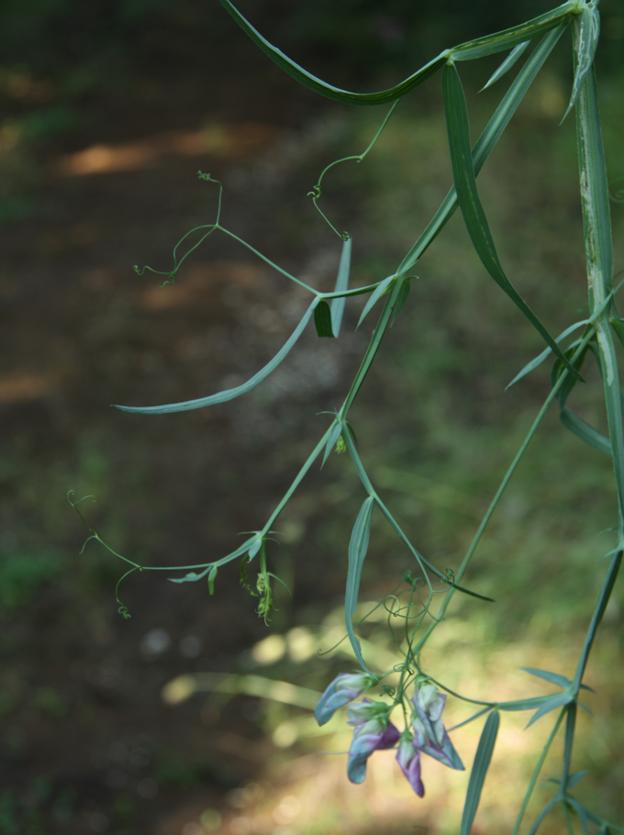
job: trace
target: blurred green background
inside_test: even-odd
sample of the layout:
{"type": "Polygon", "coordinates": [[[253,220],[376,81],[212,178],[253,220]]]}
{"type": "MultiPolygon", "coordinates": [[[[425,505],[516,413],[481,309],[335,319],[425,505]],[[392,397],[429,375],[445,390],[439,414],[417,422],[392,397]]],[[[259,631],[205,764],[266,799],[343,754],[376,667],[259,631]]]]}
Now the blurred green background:
{"type": "MultiPolygon", "coordinates": [[[[193,397],[238,383],[268,359],[294,326],[307,299],[226,238],[213,237],[188,263],[174,287],[132,273],[135,262],[168,268],[171,246],[186,229],[213,218],[215,193],[194,175],[201,168],[224,181],[224,223],[301,278],[329,289],[340,247],[305,195],[327,161],[365,148],[383,112],[342,107],[300,90],[259,54],[216,3],[124,0],[79,4],[65,0],[6,0],[0,7],[0,217],[2,221],[0,398],[4,442],[0,465],[0,598],[3,742],[0,790],[0,835],[110,832],[116,835],[299,835],[456,832],[466,778],[426,762],[424,802],[412,796],[390,753],[374,757],[365,788],[347,784],[344,755],[349,739],[343,716],[320,733],[305,706],[336,672],[354,666],[345,649],[319,657],[341,637],[341,599],[350,529],[362,496],[346,457],[333,456],[324,471],[311,473],[280,521],[269,559],[292,592],[280,593],[271,629],[259,622],[234,568],[219,575],[215,597],[203,586],[175,586],[154,575],[131,579],[121,592],[133,619],[120,619],[112,592],[122,567],[94,545],[77,555],[86,532],[64,500],[67,489],[98,497],[85,511],[114,546],[144,562],[167,564],[212,560],[237,545],[240,531],[260,526],[328,421],[320,412],[338,407],[373,324],[354,332],[361,301],[349,306],[344,336],[335,344],[309,333],[268,382],[246,398],[211,410],[159,418],[120,415],[108,403],[153,403],[193,397]],[[278,689],[255,676],[297,684],[278,689]]],[[[507,393],[504,386],[540,347],[539,339],[485,275],[456,216],[421,263],[405,311],[393,329],[351,416],[373,479],[423,551],[443,567],[456,566],[505,468],[548,388],[546,368],[507,393]]],[[[501,699],[545,691],[518,669],[533,665],[571,674],[611,545],[615,510],[609,463],[562,430],[553,412],[521,468],[468,574],[470,585],[496,597],[495,607],[459,598],[424,656],[430,674],[476,698],[501,699]]],[[[479,180],[507,272],[555,332],[586,314],[573,119],[558,127],[571,81],[569,39],[565,36],[479,180]]],[[[324,78],[359,89],[386,87],[446,46],[546,10],[542,2],[409,2],[260,0],[240,5],[283,48],[324,78]]],[[[363,165],[338,168],[326,182],[324,207],[354,238],[354,283],[367,283],[389,274],[421,230],[451,181],[438,78],[403,100],[381,141],[363,165]]],[[[580,715],[575,767],[591,769],[578,795],[622,823],[622,594],[617,588],[589,668],[591,715],[580,715]]],[[[549,726],[547,718],[525,733],[522,717],[506,717],[475,833],[508,833],[532,763],[549,726]]],[[[611,183],[616,192],[624,174],[621,152],[624,10],[606,0],[598,66],[611,183]]],[[[392,590],[411,561],[378,519],[364,576],[363,599],[374,603],[392,590]]],[[[478,94],[496,59],[462,68],[476,135],[506,84],[478,94]]],[[[393,639],[381,615],[363,630],[372,662],[384,668],[395,659],[393,639]]],[[[600,387],[591,372],[574,400],[584,415],[601,424],[600,387]]],[[[473,755],[479,728],[470,726],[454,736],[465,761],[473,755]]],[[[622,205],[613,203],[617,271],[622,270],[622,205]]],[[[559,834],[564,824],[555,817],[542,831],[559,834]]],[[[455,703],[447,711],[454,722],[467,714],[455,703]]],[[[557,774],[553,758],[542,776],[557,774]]]]}

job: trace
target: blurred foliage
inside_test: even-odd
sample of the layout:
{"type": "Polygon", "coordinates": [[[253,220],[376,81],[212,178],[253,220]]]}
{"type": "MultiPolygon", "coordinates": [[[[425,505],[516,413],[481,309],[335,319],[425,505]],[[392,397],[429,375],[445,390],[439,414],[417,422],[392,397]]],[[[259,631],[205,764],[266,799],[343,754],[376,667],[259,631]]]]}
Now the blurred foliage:
{"type": "MultiPolygon", "coordinates": [[[[0,7],[0,47],[3,66],[62,81],[68,92],[76,92],[95,84],[111,84],[111,71],[145,61],[166,62],[169,70],[178,73],[186,66],[201,63],[202,47],[215,46],[231,24],[216,2],[209,4],[195,0],[182,0],[174,5],[160,0],[101,0],[79,5],[71,0],[5,0],[0,7]],[[98,70],[106,73],[98,78],[98,70]]],[[[498,29],[551,8],[541,0],[507,0],[497,3],[480,0],[467,4],[461,0],[445,0],[415,4],[409,0],[386,0],[382,10],[376,0],[346,0],[338,4],[329,0],[295,4],[281,0],[262,0],[253,4],[241,2],[241,6],[272,40],[288,39],[288,46],[310,56],[317,54],[331,63],[370,78],[383,66],[413,67],[445,46],[498,29]]],[[[600,53],[602,62],[617,59],[617,41],[624,29],[624,10],[613,0],[605,0],[600,6],[604,16],[604,43],[600,53]]]]}
{"type": "Polygon", "coordinates": [[[65,561],[57,555],[50,555],[41,553],[29,554],[0,554],[0,611],[4,610],[8,613],[32,602],[34,596],[40,592],[43,585],[59,576],[66,569],[65,561]]]}

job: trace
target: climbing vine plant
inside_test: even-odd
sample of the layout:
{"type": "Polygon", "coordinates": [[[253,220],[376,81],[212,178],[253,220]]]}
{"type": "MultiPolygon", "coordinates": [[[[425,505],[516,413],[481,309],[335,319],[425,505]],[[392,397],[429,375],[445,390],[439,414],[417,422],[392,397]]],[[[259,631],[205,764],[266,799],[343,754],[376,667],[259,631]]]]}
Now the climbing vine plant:
{"type": "MultiPolygon", "coordinates": [[[[474,712],[460,725],[485,720],[470,774],[459,832],[470,833],[496,742],[501,714],[512,710],[529,713],[528,726],[545,717],[554,721],[519,806],[512,833],[520,832],[545,759],[556,737],[563,735],[561,772],[551,797],[527,831],[534,834],[550,813],[561,807],[569,833],[578,825],[584,833],[624,832],[624,828],[583,805],[573,791],[586,772],[571,772],[579,698],[589,689],[584,676],[596,635],[616,582],[624,548],[624,433],[618,343],[624,343],[624,321],[616,312],[608,186],[593,64],[601,26],[597,0],[569,0],[551,11],[516,26],[448,48],[395,86],[378,92],[354,92],[331,85],[302,68],[255,29],[230,0],[221,0],[222,6],[260,49],[295,81],[332,100],[365,106],[386,105],[384,117],[365,151],[332,162],[322,172],[309,194],[322,219],[342,242],[334,291],[323,293],[286,270],[221,223],[222,185],[210,175],[199,171],[199,177],[217,188],[217,210],[214,222],[191,229],[174,245],[170,270],[136,267],[138,273],[152,272],[171,283],[192,253],[212,235],[228,236],[308,294],[311,300],[289,338],[265,366],[239,386],[192,400],[153,406],[117,406],[123,411],[142,415],[165,414],[210,407],[244,395],[260,384],[282,363],[312,321],[320,337],[338,338],[346,304],[353,296],[367,296],[357,327],[377,308],[378,318],[358,368],[341,404],[266,522],[233,551],[211,562],[167,566],[142,564],[117,551],[92,527],[85,545],[94,540],[127,566],[115,589],[121,616],[130,616],[119,596],[120,583],[133,573],[165,570],[177,584],[206,580],[212,595],[219,570],[238,561],[244,586],[257,601],[257,614],[269,622],[276,576],[269,569],[270,532],[312,466],[324,463],[334,451],[348,454],[365,495],[350,536],[344,609],[345,627],[359,671],[341,673],[328,685],[314,712],[322,725],[339,709],[348,705],[348,720],[354,730],[346,770],[355,784],[365,779],[367,761],[375,750],[395,748],[398,764],[417,795],[423,796],[422,758],[431,756],[452,769],[465,769],[441,717],[448,696],[473,706],[474,712]],[[551,388],[504,474],[463,556],[453,570],[437,566],[411,540],[372,482],[348,417],[390,325],[400,313],[418,262],[458,207],[483,268],[545,341],[544,349],[513,378],[514,385],[545,361],[552,361],[551,388]],[[454,691],[428,674],[421,661],[423,648],[442,623],[456,594],[468,595],[489,606],[494,601],[465,584],[464,578],[493,515],[549,408],[558,407],[563,426],[612,461],[617,513],[613,547],[572,679],[550,670],[526,668],[528,673],[555,686],[555,693],[511,701],[482,701],[454,691]],[[571,32],[574,78],[564,119],[574,112],[576,118],[578,171],[588,292],[588,314],[555,337],[511,282],[500,259],[477,185],[477,176],[561,37],[571,32]],[[321,205],[323,180],[338,163],[364,160],[388,123],[399,100],[439,71],[442,75],[444,107],[454,184],[396,269],[371,285],[351,287],[352,238],[334,224],[321,205]],[[403,621],[400,663],[387,671],[370,669],[361,647],[355,619],[361,575],[368,548],[373,515],[383,516],[414,561],[414,569],[405,576],[393,613],[403,621]],[[503,52],[508,54],[485,86],[493,86],[523,61],[475,144],[471,144],[469,114],[460,76],[461,63],[503,52]],[[567,404],[591,356],[598,362],[609,434],[603,435],[574,412],[567,404]]],[[[81,501],[71,494],[68,499],[84,520],[81,501]]]]}

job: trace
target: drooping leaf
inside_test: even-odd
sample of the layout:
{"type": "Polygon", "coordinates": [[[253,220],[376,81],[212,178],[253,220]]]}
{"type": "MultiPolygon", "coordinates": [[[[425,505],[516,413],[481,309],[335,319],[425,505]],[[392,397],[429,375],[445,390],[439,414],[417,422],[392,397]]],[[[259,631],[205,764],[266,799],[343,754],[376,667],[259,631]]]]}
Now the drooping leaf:
{"type": "MultiPolygon", "coordinates": [[[[352,241],[351,237],[347,237],[343,242],[338,271],[335,286],[335,292],[341,292],[348,289],[351,263],[352,241]]],[[[336,338],[339,336],[346,302],[346,297],[332,299],[330,306],[331,310],[331,323],[333,334],[336,338]]]]}
{"type": "Polygon", "coordinates": [[[359,590],[364,560],[367,554],[370,538],[370,530],[374,500],[373,496],[369,496],[364,501],[357,516],[353,527],[348,549],[348,568],[345,595],[345,622],[348,635],[355,655],[361,667],[368,672],[368,668],[362,654],[360,642],[355,633],[353,620],[358,602],[359,590]]]}
{"type": "Polygon", "coordinates": [[[487,89],[493,85],[508,72],[509,72],[524,53],[526,49],[529,45],[530,41],[523,41],[515,46],[504,60],[490,77],[482,89],[483,90],[487,89]]]}
{"type": "Polygon", "coordinates": [[[560,411],[560,418],[563,425],[570,431],[590,446],[611,457],[612,455],[612,450],[610,442],[608,438],[597,430],[581,417],[577,415],[567,407],[563,407],[560,411]]]}
{"type": "Polygon", "coordinates": [[[468,113],[462,85],[455,64],[446,63],[443,72],[444,101],[452,166],[458,202],[469,234],[482,263],[491,276],[545,340],[552,350],[570,368],[569,364],[555,340],[508,279],[501,265],[491,232],[478,194],[470,146],[468,113]]]}
{"type": "MultiPolygon", "coordinates": [[[[560,418],[562,425],[590,446],[607,455],[613,455],[609,439],[597,430],[581,417],[577,415],[566,405],[567,401],[577,382],[578,378],[568,377],[559,390],[557,396],[560,412],[560,418]]],[[[574,364],[577,369],[581,368],[585,356],[588,350],[596,352],[595,345],[591,341],[586,347],[574,360],[574,364]]],[[[558,360],[554,363],[551,375],[551,386],[555,384],[563,370],[562,363],[558,360]]],[[[582,340],[575,340],[566,350],[566,354],[572,362],[572,357],[576,352],[582,340]]]]}
{"type": "Polygon", "coordinates": [[[314,318],[316,330],[319,337],[324,337],[333,338],[334,334],[332,330],[332,319],[330,306],[326,301],[322,300],[316,304],[314,311],[314,318]]]}
{"type": "Polygon", "coordinates": [[[315,92],[337,101],[355,104],[373,105],[391,101],[399,97],[428,77],[440,67],[444,60],[444,54],[438,56],[396,85],[385,90],[373,92],[356,92],[337,87],[319,78],[301,66],[261,34],[230,0],[220,0],[221,4],[239,26],[262,51],[280,68],[299,83],[315,92]]]}
{"type": "Polygon", "coordinates": [[[240,385],[209,396],[187,401],[160,405],[139,407],[122,405],[114,405],[114,408],[124,412],[142,414],[165,414],[198,409],[226,402],[248,393],[266,379],[283,361],[295,345],[305,329],[315,308],[314,302],[306,310],[301,319],[283,346],[267,364],[248,380],[240,385]]]}
{"type": "Polygon", "coordinates": [[[220,0],[222,5],[238,25],[269,58],[286,73],[304,86],[331,99],[354,104],[374,105],[395,100],[422,82],[443,65],[451,52],[459,60],[469,60],[505,50],[526,39],[559,26],[576,10],[576,0],[569,0],[553,10],[513,27],[463,43],[449,50],[444,51],[397,84],[385,90],[373,92],[356,92],[340,88],[321,79],[302,67],[261,34],[230,0],[220,0]]]}
{"type": "Polygon", "coordinates": [[[500,716],[497,710],[493,710],[489,715],[482,731],[470,776],[461,822],[460,835],[469,835],[477,812],[483,787],[490,764],[495,745],[500,723],[500,716]]]}

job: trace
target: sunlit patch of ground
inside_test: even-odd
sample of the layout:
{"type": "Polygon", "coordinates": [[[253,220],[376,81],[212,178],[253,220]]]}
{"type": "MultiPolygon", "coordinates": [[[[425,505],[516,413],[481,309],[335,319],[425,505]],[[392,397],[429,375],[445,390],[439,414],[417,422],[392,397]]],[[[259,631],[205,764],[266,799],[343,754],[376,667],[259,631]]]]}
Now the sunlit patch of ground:
{"type": "Polygon", "coordinates": [[[250,153],[260,151],[275,139],[276,128],[268,124],[251,122],[238,124],[214,123],[202,129],[191,131],[172,131],[135,141],[117,144],[100,144],[66,155],[58,162],[57,169],[60,174],[67,176],[82,176],[135,170],[156,164],[164,157],[173,155],[191,157],[209,154],[225,160],[245,159],[250,153]]]}
{"type": "Polygon", "coordinates": [[[15,404],[23,401],[34,400],[46,396],[58,386],[58,380],[53,375],[24,371],[0,376],[0,404],[15,404]]]}

